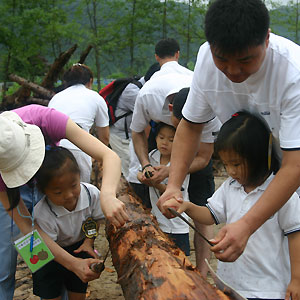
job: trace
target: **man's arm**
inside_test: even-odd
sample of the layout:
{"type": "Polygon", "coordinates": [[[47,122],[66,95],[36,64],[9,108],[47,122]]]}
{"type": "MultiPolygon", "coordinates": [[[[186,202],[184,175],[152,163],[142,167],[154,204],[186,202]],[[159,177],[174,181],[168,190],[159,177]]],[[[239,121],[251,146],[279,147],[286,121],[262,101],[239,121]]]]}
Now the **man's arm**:
{"type": "Polygon", "coordinates": [[[105,126],[107,127],[96,127],[97,135],[98,139],[107,146],[108,146],[109,142],[109,136],[110,132],[109,131],[109,126],[105,126]]]}
{"type": "Polygon", "coordinates": [[[182,198],[181,189],[182,184],[186,176],[189,171],[189,168],[199,148],[199,143],[202,131],[204,125],[202,124],[191,123],[183,119],[182,119],[179,124],[177,128],[173,144],[170,167],[169,178],[167,188],[165,192],[159,199],[157,204],[159,208],[165,216],[172,217],[168,211],[163,208],[162,204],[167,200],[173,197],[182,198]]]}
{"type": "Polygon", "coordinates": [[[208,164],[212,156],[214,149],[214,144],[212,143],[208,143],[200,142],[200,145],[199,150],[196,156],[192,162],[189,168],[189,173],[193,173],[202,169],[206,167],[208,164]]]}
{"type": "Polygon", "coordinates": [[[214,251],[217,258],[224,261],[234,261],[241,255],[251,234],[253,233],[269,218],[284,205],[300,185],[300,151],[283,151],[283,158],[281,167],[268,187],[253,207],[238,221],[227,225],[220,230],[214,241],[217,244],[210,250],[214,251]]]}
{"type": "Polygon", "coordinates": [[[142,167],[150,163],[148,153],[148,141],[146,136],[145,131],[140,132],[132,131],[132,139],[134,147],[135,152],[139,160],[142,167]]]}

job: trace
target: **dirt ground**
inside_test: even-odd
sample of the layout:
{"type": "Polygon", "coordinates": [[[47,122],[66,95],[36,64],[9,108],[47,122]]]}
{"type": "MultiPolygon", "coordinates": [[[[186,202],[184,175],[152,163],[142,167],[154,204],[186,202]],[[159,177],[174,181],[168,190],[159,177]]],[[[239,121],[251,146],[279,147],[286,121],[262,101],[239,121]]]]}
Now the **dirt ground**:
{"type": "MultiPolygon", "coordinates": [[[[100,278],[89,283],[86,300],[124,300],[122,290],[120,286],[117,282],[117,274],[112,264],[111,257],[109,256],[106,261],[105,265],[105,269],[101,274],[100,278]]],[[[40,300],[40,298],[32,294],[32,280],[30,271],[21,259],[19,258],[16,276],[16,287],[14,296],[14,300],[40,300]]],[[[104,227],[100,228],[100,233],[95,242],[95,247],[101,254],[106,252],[108,248],[108,240],[105,238],[104,227]]],[[[192,229],[190,233],[191,241],[191,254],[190,259],[193,264],[195,264],[195,252],[192,240],[193,234],[192,229]]],[[[215,178],[216,188],[224,181],[225,177],[216,176],[215,178]]],[[[212,254],[211,264],[215,270],[217,262],[212,254]]],[[[220,226],[215,226],[215,233],[219,230],[220,226]]],[[[211,284],[213,282],[208,276],[208,280],[211,284]]]]}

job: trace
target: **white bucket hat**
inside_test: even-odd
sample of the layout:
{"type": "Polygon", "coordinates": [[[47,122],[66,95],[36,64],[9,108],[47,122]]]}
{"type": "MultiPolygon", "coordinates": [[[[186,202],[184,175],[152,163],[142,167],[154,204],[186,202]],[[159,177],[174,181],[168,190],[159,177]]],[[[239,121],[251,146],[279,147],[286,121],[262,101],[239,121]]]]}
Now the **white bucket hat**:
{"type": "Polygon", "coordinates": [[[43,134],[38,126],[28,124],[23,122],[21,118],[15,113],[11,111],[7,111],[0,114],[0,172],[3,180],[7,187],[12,188],[20,186],[28,182],[34,175],[42,164],[45,153],[45,144],[43,134]]]}

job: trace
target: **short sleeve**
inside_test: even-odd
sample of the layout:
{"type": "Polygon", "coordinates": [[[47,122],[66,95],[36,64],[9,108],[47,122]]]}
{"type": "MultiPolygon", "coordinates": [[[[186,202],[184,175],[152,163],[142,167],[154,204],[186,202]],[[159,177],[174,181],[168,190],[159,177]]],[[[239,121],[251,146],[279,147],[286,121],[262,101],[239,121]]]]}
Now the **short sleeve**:
{"type": "Polygon", "coordinates": [[[228,185],[228,178],[215,192],[212,196],[212,197],[207,200],[207,206],[214,218],[216,224],[225,223],[227,222],[226,211],[226,204],[225,206],[226,200],[226,185],[228,185]]]}
{"type": "Polygon", "coordinates": [[[97,112],[95,118],[95,123],[97,127],[105,127],[109,126],[109,122],[108,109],[105,100],[98,94],[96,94],[97,100],[97,112]]]}
{"type": "Polygon", "coordinates": [[[58,235],[58,230],[55,223],[51,220],[53,219],[48,216],[51,216],[51,213],[46,206],[45,203],[44,199],[43,199],[38,202],[38,203],[34,208],[34,219],[35,221],[39,226],[53,241],[57,241],[58,235]]]}
{"type": "Polygon", "coordinates": [[[300,201],[299,197],[297,193],[294,193],[292,196],[278,212],[278,220],[280,228],[282,229],[285,235],[295,232],[300,230],[300,217],[299,219],[300,211],[300,201]]]}

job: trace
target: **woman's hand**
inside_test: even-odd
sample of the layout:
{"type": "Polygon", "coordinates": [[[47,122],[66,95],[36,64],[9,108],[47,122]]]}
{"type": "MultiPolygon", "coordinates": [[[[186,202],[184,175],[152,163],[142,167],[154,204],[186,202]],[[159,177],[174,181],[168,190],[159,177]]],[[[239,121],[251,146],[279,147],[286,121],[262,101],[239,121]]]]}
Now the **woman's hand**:
{"type": "Polygon", "coordinates": [[[101,201],[101,207],[104,214],[108,221],[110,222],[117,227],[120,227],[124,225],[129,219],[128,214],[127,215],[125,204],[114,196],[114,195],[101,192],[100,197],[101,201]]]}

